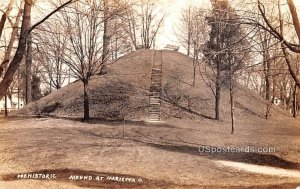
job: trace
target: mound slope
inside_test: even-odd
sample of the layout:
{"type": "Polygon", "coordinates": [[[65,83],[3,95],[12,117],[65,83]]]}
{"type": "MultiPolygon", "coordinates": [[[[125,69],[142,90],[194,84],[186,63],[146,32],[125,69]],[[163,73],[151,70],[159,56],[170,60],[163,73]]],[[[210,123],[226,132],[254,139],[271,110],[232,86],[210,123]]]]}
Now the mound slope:
{"type": "MultiPolygon", "coordinates": [[[[148,115],[149,99],[149,93],[151,78],[151,70],[154,50],[140,50],[120,58],[115,62],[108,66],[108,74],[101,76],[94,76],[90,82],[90,117],[109,120],[122,119],[147,119],[148,115]]],[[[194,71],[192,59],[185,55],[178,52],[172,51],[164,50],[162,54],[162,94],[163,98],[162,109],[162,117],[165,119],[173,117],[185,119],[202,118],[207,118],[212,119],[214,116],[214,97],[210,89],[203,80],[197,70],[195,85],[193,87],[193,73],[194,71]]],[[[78,81],[54,92],[38,101],[28,105],[18,112],[19,115],[33,115],[42,114],[59,117],[71,117],[73,118],[82,117],[83,113],[83,87],[82,82],[78,81]]],[[[267,102],[259,96],[245,87],[238,85],[235,89],[235,105],[236,119],[263,118],[265,114],[267,102]]],[[[230,112],[229,95],[228,89],[224,88],[222,92],[221,103],[221,118],[225,120],[229,119],[230,112]]],[[[274,106],[272,111],[273,117],[279,118],[287,116],[285,112],[274,106]]]]}

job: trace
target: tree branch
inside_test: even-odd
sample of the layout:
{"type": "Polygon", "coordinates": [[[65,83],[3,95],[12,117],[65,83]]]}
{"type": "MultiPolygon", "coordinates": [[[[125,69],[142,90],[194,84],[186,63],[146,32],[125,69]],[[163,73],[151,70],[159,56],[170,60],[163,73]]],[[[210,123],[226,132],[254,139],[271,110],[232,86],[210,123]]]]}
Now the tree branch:
{"type": "Polygon", "coordinates": [[[29,33],[33,31],[31,30],[33,30],[38,26],[44,22],[54,14],[66,6],[79,0],[70,0],[65,3],[61,5],[54,10],[46,16],[41,20],[32,26],[30,28],[28,32],[29,33]]]}

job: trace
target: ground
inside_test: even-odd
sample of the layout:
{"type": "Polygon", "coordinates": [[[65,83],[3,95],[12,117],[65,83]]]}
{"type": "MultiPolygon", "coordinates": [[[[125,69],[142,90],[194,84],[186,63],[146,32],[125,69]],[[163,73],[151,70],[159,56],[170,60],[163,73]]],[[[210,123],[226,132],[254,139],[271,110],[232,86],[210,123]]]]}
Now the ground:
{"type": "Polygon", "coordinates": [[[295,188],[300,185],[300,124],[299,120],[288,119],[280,121],[268,121],[264,120],[250,121],[238,121],[235,135],[230,134],[230,122],[218,122],[211,120],[190,120],[170,119],[160,123],[153,124],[141,121],[109,122],[92,121],[91,123],[83,123],[75,120],[46,118],[0,118],[1,131],[0,136],[0,189],[37,188],[35,187],[51,189],[66,188],[70,189],[83,188],[295,188]],[[274,148],[277,150],[269,153],[252,152],[234,153],[215,153],[201,152],[204,146],[215,147],[257,147],[274,148]],[[51,180],[35,179],[22,179],[17,177],[22,173],[41,173],[56,174],[56,178],[51,180]],[[93,177],[92,181],[74,180],[70,179],[71,175],[84,175],[93,177]],[[110,180],[96,181],[95,177],[100,175],[106,178],[124,177],[128,180],[110,180]]]}
{"type": "Polygon", "coordinates": [[[266,109],[269,103],[249,89],[239,84],[235,85],[234,94],[236,127],[236,134],[231,135],[230,106],[228,87],[223,87],[220,107],[221,121],[214,121],[214,96],[207,82],[212,74],[204,63],[196,68],[195,86],[193,83],[193,60],[187,56],[173,51],[162,51],[161,57],[156,58],[157,51],[149,50],[140,50],[124,56],[108,66],[108,74],[94,77],[89,81],[90,97],[90,117],[98,119],[88,123],[81,123],[83,108],[83,87],[80,81],[75,82],[52,93],[36,102],[29,104],[21,110],[9,114],[18,117],[0,118],[0,189],[39,188],[55,189],[60,188],[173,188],[294,188],[300,185],[300,119],[294,119],[280,107],[272,106],[269,121],[265,120],[266,109]],[[156,61],[162,62],[162,103],[161,107],[163,123],[148,123],[149,94],[152,65],[156,61]],[[39,174],[43,175],[50,174],[52,179],[39,178],[39,174]],[[262,153],[261,148],[270,150],[262,153]],[[34,179],[23,178],[33,175],[34,179]],[[213,153],[208,150],[220,150],[213,153]]]}

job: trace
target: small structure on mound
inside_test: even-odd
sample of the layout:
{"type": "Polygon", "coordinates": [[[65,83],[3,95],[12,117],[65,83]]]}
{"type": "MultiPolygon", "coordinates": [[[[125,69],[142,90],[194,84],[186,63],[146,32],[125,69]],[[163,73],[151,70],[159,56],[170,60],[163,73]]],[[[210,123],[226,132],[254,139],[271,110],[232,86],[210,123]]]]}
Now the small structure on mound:
{"type": "Polygon", "coordinates": [[[177,53],[180,47],[175,45],[167,44],[165,47],[165,49],[170,49],[176,51],[177,53]]]}

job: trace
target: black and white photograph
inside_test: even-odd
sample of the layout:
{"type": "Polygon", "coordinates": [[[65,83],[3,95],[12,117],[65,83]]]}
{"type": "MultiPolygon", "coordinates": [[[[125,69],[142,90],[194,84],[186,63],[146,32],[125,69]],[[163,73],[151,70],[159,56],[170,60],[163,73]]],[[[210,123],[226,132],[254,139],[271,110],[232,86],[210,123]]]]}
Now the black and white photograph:
{"type": "Polygon", "coordinates": [[[300,189],[300,0],[0,0],[0,189],[300,189]]]}

